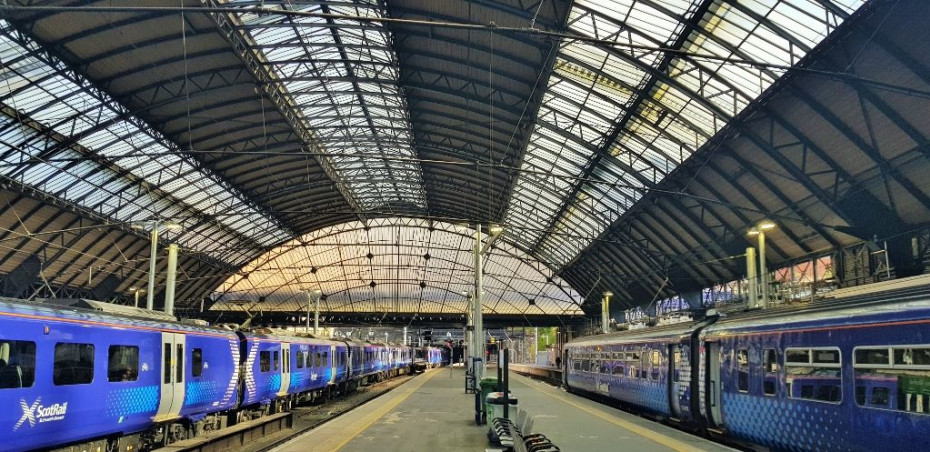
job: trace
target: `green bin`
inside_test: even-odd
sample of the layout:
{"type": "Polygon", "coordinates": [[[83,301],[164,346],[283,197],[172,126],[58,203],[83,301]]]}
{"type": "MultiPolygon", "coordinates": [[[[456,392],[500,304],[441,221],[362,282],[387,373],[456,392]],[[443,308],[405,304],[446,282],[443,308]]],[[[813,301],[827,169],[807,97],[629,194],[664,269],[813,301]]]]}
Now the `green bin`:
{"type": "Polygon", "coordinates": [[[482,406],[482,423],[487,422],[489,409],[486,402],[487,396],[491,393],[497,391],[498,382],[496,378],[484,378],[479,381],[480,391],[480,399],[482,406]]]}

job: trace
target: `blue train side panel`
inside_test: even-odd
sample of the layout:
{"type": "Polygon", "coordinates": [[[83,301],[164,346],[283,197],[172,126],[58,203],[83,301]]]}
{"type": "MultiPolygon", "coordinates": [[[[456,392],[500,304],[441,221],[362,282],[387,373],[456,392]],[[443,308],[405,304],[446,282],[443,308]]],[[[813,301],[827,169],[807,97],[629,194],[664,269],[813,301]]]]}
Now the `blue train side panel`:
{"type": "Polygon", "coordinates": [[[930,428],[930,406],[916,404],[930,399],[930,305],[925,302],[891,309],[841,311],[820,317],[800,315],[769,324],[732,324],[722,322],[705,333],[705,341],[719,344],[719,355],[709,357],[711,362],[719,361],[721,386],[721,419],[713,420],[730,435],[739,439],[779,450],[841,450],[845,451],[910,450],[923,447],[930,428]],[[765,357],[770,349],[776,353],[775,360],[765,357]],[[876,356],[878,360],[868,364],[861,362],[876,356]]]}
{"type": "Polygon", "coordinates": [[[240,332],[240,345],[243,351],[241,361],[242,365],[245,370],[244,387],[242,398],[242,405],[267,404],[277,398],[277,394],[281,388],[281,355],[282,350],[281,341],[273,337],[240,332]]]}
{"type": "Polygon", "coordinates": [[[226,335],[210,335],[188,334],[186,338],[185,365],[185,397],[181,415],[193,420],[199,420],[209,413],[233,409],[238,405],[237,394],[240,367],[239,362],[240,358],[239,339],[234,333],[226,335]]]}

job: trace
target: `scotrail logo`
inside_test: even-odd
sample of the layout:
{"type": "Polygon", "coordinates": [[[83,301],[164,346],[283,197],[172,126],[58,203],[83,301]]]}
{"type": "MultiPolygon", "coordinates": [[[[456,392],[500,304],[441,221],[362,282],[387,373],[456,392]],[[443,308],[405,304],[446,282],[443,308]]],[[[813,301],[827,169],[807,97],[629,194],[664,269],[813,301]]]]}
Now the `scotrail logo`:
{"type": "Polygon", "coordinates": [[[19,420],[14,426],[13,431],[17,430],[27,422],[29,423],[30,427],[34,427],[36,423],[40,423],[61,420],[65,417],[67,410],[68,403],[59,403],[49,406],[45,406],[41,405],[41,396],[30,405],[21,397],[20,404],[23,414],[19,420]]]}

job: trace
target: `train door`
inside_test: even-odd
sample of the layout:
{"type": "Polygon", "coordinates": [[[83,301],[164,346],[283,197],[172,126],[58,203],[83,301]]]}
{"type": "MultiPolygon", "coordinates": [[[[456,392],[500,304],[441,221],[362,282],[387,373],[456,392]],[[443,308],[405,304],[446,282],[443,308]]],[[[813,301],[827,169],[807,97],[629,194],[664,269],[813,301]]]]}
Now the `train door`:
{"type": "Polygon", "coordinates": [[[288,392],[290,384],[290,372],[291,368],[290,355],[290,344],[282,341],[281,346],[281,357],[282,361],[280,370],[281,374],[281,385],[277,395],[282,396],[286,395],[288,392]]]}
{"type": "Polygon", "coordinates": [[[172,419],[178,417],[184,401],[184,363],[186,338],[184,334],[162,332],[162,347],[160,396],[158,409],[155,420],[157,422],[172,419]]]}
{"type": "Polygon", "coordinates": [[[707,398],[707,410],[710,417],[709,421],[711,425],[719,427],[723,425],[720,406],[721,392],[722,386],[720,372],[721,363],[720,354],[720,344],[716,342],[706,342],[706,356],[705,371],[707,374],[705,381],[706,386],[705,394],[707,398]]]}
{"type": "Polygon", "coordinates": [[[562,379],[562,383],[563,387],[568,388],[568,369],[570,368],[569,357],[569,350],[565,349],[567,350],[563,350],[563,356],[561,361],[562,367],[562,373],[561,371],[562,379]]]}
{"type": "Polygon", "coordinates": [[[327,365],[329,369],[329,383],[331,384],[335,383],[337,375],[337,363],[338,359],[337,350],[335,345],[331,345],[329,349],[329,363],[325,365],[327,365]]]}
{"type": "MultiPolygon", "coordinates": [[[[679,381],[682,373],[681,352],[681,348],[680,344],[672,344],[668,346],[668,367],[667,378],[668,398],[670,405],[670,412],[673,418],[681,418],[681,402],[680,398],[682,382],[679,381]]],[[[684,382],[685,386],[688,383],[684,382]]]]}

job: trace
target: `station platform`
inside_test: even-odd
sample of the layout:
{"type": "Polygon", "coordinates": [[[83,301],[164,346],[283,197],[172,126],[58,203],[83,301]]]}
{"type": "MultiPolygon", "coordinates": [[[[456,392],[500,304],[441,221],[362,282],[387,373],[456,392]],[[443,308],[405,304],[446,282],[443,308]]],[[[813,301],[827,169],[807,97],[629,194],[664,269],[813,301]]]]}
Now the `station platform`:
{"type": "MultiPolygon", "coordinates": [[[[474,424],[474,394],[464,394],[464,369],[460,367],[435,369],[410,380],[387,394],[371,401],[315,429],[296,437],[273,450],[279,452],[317,451],[321,452],[414,451],[471,451],[494,450],[487,437],[487,427],[474,424]]],[[[510,416],[524,433],[542,432],[563,451],[598,451],[631,450],[646,452],[685,451],[732,451],[732,449],[566,392],[548,384],[511,373],[511,391],[518,399],[519,403],[510,416]]],[[[494,368],[488,370],[488,375],[494,375],[494,368]]]]}

